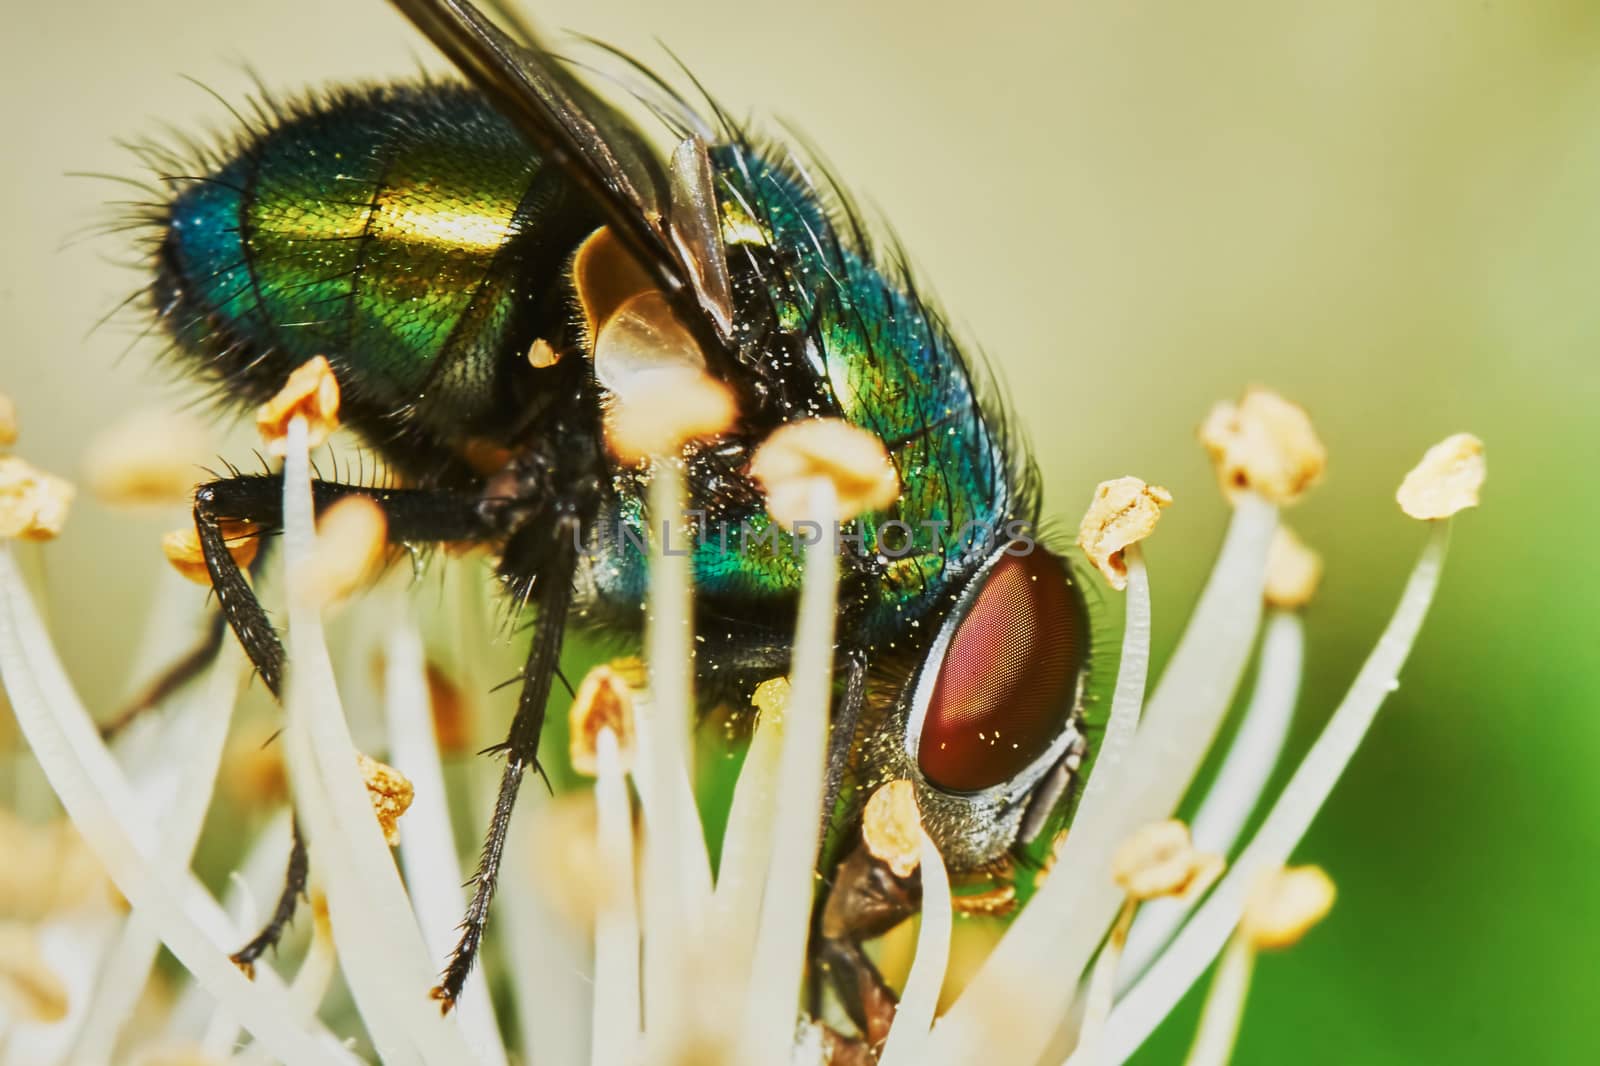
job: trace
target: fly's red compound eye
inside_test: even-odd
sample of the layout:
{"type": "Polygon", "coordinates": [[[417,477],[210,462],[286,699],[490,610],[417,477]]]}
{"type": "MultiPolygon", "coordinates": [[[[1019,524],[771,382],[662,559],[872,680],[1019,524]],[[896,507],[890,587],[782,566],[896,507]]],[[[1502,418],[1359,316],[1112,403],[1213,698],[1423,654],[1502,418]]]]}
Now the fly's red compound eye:
{"type": "Polygon", "coordinates": [[[1040,548],[1022,556],[1001,555],[948,642],[923,721],[918,749],[920,770],[932,785],[953,792],[976,792],[1010,781],[1044,753],[1066,726],[1074,706],[1077,674],[1085,642],[1083,613],[1061,561],[1040,548]]]}

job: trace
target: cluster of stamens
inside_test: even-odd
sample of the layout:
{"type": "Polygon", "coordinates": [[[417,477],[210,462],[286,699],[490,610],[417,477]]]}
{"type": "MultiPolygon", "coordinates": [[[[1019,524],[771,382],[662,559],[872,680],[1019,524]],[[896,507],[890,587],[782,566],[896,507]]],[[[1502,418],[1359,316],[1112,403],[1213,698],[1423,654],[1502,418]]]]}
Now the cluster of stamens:
{"type": "MultiPolygon", "coordinates": [[[[1121,661],[1107,722],[1076,817],[1033,895],[963,993],[940,1013],[958,898],[908,782],[888,782],[868,797],[860,829],[867,852],[901,878],[920,877],[923,905],[915,952],[878,1063],[1122,1062],[1220,953],[1222,958],[1190,1061],[1220,1064],[1231,1050],[1256,952],[1294,944],[1333,904],[1332,882],[1317,868],[1286,865],[1401,669],[1436,585],[1450,514],[1475,504],[1483,476],[1482,445],[1463,434],[1434,448],[1399,490],[1402,507],[1434,528],[1387,631],[1317,742],[1248,842],[1242,833],[1274,767],[1295,701],[1303,639],[1298,615],[1321,579],[1321,560],[1278,521],[1278,512],[1319,479],[1325,454],[1301,409],[1261,389],[1211,413],[1201,433],[1236,512],[1215,572],[1167,670],[1147,696],[1151,586],[1140,546],[1174,501],[1168,491],[1129,477],[1101,484],[1080,530],[1079,545],[1127,601],[1121,661]],[[1189,826],[1170,819],[1218,731],[1254,646],[1263,603],[1267,617],[1254,690],[1233,743],[1189,826]]],[[[480,970],[450,1018],[424,1008],[442,946],[422,930],[447,931],[462,900],[431,705],[464,697],[433,677],[414,618],[396,611],[382,636],[384,765],[357,749],[323,633],[323,612],[372,580],[387,543],[381,512],[365,501],[338,505],[313,522],[309,451],[337,426],[338,388],[326,364],[306,366],[260,415],[270,451],[284,458],[284,547],[290,671],[281,744],[295,812],[311,843],[315,872],[312,943],[289,984],[263,966],[251,982],[226,959],[242,927],[190,873],[190,859],[224,754],[243,657],[229,645],[173,717],[185,730],[183,759],[125,766],[107,749],[60,667],[10,544],[0,544],[0,668],[23,732],[76,827],[138,920],[117,919],[115,966],[140,988],[158,943],[167,946],[216,1005],[205,1047],[228,1047],[240,1026],[271,1056],[290,1062],[351,1063],[355,1056],[316,1019],[338,963],[364,1025],[385,1061],[505,1063],[506,1055],[480,970]],[[168,784],[164,819],[135,793],[138,776],[168,784]]],[[[587,1032],[569,1042],[596,1062],[822,1063],[837,1034],[795,1013],[807,960],[833,662],[837,562],[826,548],[807,547],[792,669],[755,693],[756,726],[733,797],[720,864],[712,871],[694,791],[690,572],[655,544],[644,660],[596,666],[579,687],[570,718],[571,765],[594,778],[592,814],[561,833],[588,857],[557,862],[587,913],[580,932],[556,929],[530,900],[509,901],[509,955],[538,954],[542,968],[581,958],[593,973],[587,1032]]],[[[847,424],[821,420],[787,426],[762,447],[751,466],[777,521],[839,521],[887,504],[899,489],[879,441],[847,424]]],[[[37,950],[39,914],[0,922],[0,1011],[45,1026],[80,1009],[89,1040],[113,1048],[134,1001],[124,993],[91,993],[92,1003],[37,950]]],[[[610,417],[615,452],[649,465],[652,514],[684,512],[683,442],[724,427],[732,413],[699,389],[703,370],[674,371],[687,396],[674,418],[633,419],[625,397],[610,417]]],[[[0,536],[43,540],[62,529],[71,486],[10,457],[0,457],[0,536]]],[[[648,372],[630,363],[632,337],[657,326],[648,290],[625,291],[588,307],[596,348],[619,374],[648,372]]],[[[521,1026],[534,1052],[572,1004],[542,1002],[525,969],[516,973],[521,1026]]],[[[104,482],[160,496],[171,479],[123,469],[104,482]]],[[[164,547],[176,567],[200,579],[198,544],[176,537],[164,547]]],[[[15,440],[15,414],[0,396],[0,448],[15,440]]],[[[253,530],[226,532],[241,561],[253,530]]]]}

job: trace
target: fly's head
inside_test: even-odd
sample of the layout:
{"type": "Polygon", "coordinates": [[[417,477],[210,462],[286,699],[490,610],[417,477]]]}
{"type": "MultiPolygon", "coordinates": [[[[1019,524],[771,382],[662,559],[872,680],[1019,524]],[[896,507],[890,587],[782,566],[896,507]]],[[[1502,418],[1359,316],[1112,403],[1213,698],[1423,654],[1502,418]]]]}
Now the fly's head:
{"type": "Polygon", "coordinates": [[[952,869],[974,869],[1000,858],[1014,843],[1032,841],[1059,803],[1087,755],[1083,713],[1089,646],[1089,619],[1080,591],[1066,562],[1033,541],[1006,543],[994,551],[966,584],[894,700],[883,727],[869,744],[868,778],[878,781],[906,778],[914,783],[924,824],[952,869]]]}

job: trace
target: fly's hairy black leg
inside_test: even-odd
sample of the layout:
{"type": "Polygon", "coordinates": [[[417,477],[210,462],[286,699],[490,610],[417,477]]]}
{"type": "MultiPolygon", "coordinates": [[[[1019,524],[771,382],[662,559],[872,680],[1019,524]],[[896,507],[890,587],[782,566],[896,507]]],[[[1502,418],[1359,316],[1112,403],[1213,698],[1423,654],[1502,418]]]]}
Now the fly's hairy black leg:
{"type": "Polygon", "coordinates": [[[283,886],[269,922],[242,948],[230,956],[230,960],[253,979],[255,962],[270,949],[275,948],[294,916],[299,901],[305,897],[309,868],[308,854],[297,818],[292,823],[292,843],[283,886]]]}
{"type": "MultiPolygon", "coordinates": [[[[120,709],[101,729],[102,738],[110,742],[145,712],[164,703],[173,694],[203,673],[214,661],[222,646],[228,628],[225,616],[219,610],[209,613],[205,632],[192,648],[153,679],[139,694],[120,709]]],[[[247,569],[252,580],[258,580],[271,553],[272,540],[263,540],[247,569]]]]}
{"type": "MultiPolygon", "coordinates": [[[[240,475],[199,486],[195,495],[194,517],[204,559],[223,614],[265,684],[275,696],[280,696],[284,657],[282,644],[266,613],[238,565],[226,548],[222,524],[225,519],[254,524],[263,536],[280,531],[282,519],[282,475],[240,475]]],[[[477,497],[424,489],[377,489],[316,480],[312,485],[314,506],[319,513],[338,499],[353,495],[363,495],[377,504],[386,516],[391,543],[433,542],[483,539],[493,533],[477,497]]]]}
{"type": "Polygon", "coordinates": [[[537,751],[572,597],[580,524],[576,517],[567,516],[553,523],[535,521],[524,527],[509,541],[501,571],[511,575],[523,560],[537,567],[534,590],[536,621],[518,705],[506,741],[493,751],[504,752],[506,762],[496,803],[473,882],[474,894],[460,928],[461,934],[433,996],[447,1012],[458,998],[478,954],[498,878],[513,810],[524,774],[529,767],[542,774],[537,761],[537,751]]]}
{"type": "MultiPolygon", "coordinates": [[[[197,488],[194,511],[197,533],[222,613],[269,690],[280,699],[285,649],[254,591],[225,545],[222,524],[225,519],[255,524],[263,535],[278,532],[282,523],[282,475],[247,475],[218,480],[197,488]]],[[[478,497],[420,489],[377,489],[321,481],[313,482],[313,504],[318,513],[345,496],[364,495],[385,512],[389,541],[400,543],[485,539],[494,532],[478,497]]],[[[269,923],[232,958],[245,969],[278,942],[292,918],[307,883],[308,858],[297,822],[284,885],[269,923]]]]}

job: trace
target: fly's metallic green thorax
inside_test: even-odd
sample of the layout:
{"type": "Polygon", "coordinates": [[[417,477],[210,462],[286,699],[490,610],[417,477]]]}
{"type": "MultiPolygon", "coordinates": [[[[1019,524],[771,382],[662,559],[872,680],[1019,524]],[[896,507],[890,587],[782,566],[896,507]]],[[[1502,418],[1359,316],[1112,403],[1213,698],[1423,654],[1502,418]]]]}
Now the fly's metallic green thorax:
{"type": "MultiPolygon", "coordinates": [[[[979,402],[968,366],[939,316],[924,303],[904,273],[878,264],[847,206],[835,205],[800,172],[737,138],[710,148],[735,303],[735,329],[744,362],[762,383],[770,425],[802,417],[838,417],[868,430],[886,444],[903,489],[890,509],[861,518],[843,531],[844,603],[850,622],[888,650],[913,624],[950,604],[961,585],[1007,537],[1007,529],[1032,528],[1038,508],[1027,471],[1010,466],[1004,425],[979,402]]],[[[704,598],[759,607],[796,594],[800,580],[799,553],[793,542],[777,537],[759,497],[719,508],[716,499],[696,498],[695,507],[710,516],[693,550],[697,587],[704,598]]],[[[646,586],[642,552],[610,553],[598,567],[606,593],[621,602],[636,602],[646,586]]],[[[644,517],[637,503],[622,503],[621,519],[638,529],[644,517]]]]}
{"type": "Polygon", "coordinates": [[[510,355],[565,328],[567,310],[559,281],[574,244],[598,223],[560,170],[545,165],[518,133],[475,92],[455,86],[423,85],[347,93],[280,117],[272,128],[250,138],[213,173],[188,185],[171,204],[155,296],[181,344],[202,356],[235,397],[254,402],[272,394],[293,367],[317,354],[329,357],[353,410],[449,438],[468,433],[492,433],[519,418],[527,366],[510,355]]]}
{"type": "Polygon", "coordinates": [[[873,629],[889,633],[948,598],[952,583],[978,568],[1012,521],[1034,522],[1036,505],[1022,475],[1008,465],[1002,428],[978,400],[968,365],[939,316],[921,298],[904,271],[891,271],[875,261],[858,221],[842,203],[830,211],[826,198],[796,167],[782,166],[741,140],[712,149],[730,268],[745,282],[740,301],[747,323],[767,322],[801,341],[796,356],[821,385],[815,413],[835,415],[869,431],[885,443],[903,488],[895,505],[861,522],[866,552],[877,564],[874,582],[864,588],[866,622],[873,629]]]}

